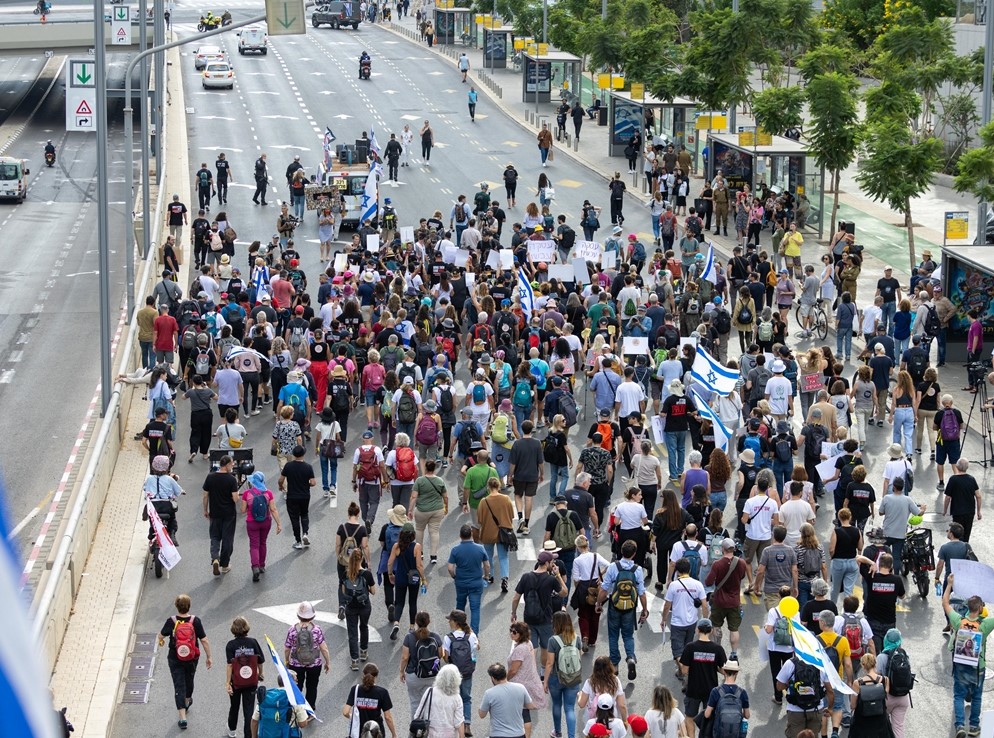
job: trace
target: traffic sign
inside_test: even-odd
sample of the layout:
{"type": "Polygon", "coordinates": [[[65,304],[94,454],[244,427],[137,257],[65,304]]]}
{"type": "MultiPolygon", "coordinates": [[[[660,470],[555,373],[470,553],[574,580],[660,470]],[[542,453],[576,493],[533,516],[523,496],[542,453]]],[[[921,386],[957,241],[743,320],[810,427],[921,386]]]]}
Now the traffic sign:
{"type": "Polygon", "coordinates": [[[66,97],[66,129],[70,131],[95,131],[96,127],[95,81],[95,65],[91,59],[70,59],[66,67],[66,79],[65,83],[66,97]]]}
{"type": "Polygon", "coordinates": [[[111,26],[111,36],[113,45],[117,46],[119,45],[124,46],[131,45],[132,39],[131,8],[128,6],[115,6],[113,10],[111,26]]]}
{"type": "Polygon", "coordinates": [[[266,0],[266,12],[269,35],[306,35],[305,0],[266,0]]]}

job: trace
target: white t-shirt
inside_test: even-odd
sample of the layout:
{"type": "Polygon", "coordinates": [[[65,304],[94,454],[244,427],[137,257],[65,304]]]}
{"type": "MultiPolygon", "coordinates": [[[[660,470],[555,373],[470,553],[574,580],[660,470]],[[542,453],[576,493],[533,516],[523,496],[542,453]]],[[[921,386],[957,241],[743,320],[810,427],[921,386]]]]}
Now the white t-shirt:
{"type": "MultiPolygon", "coordinates": [[[[776,681],[787,685],[791,680],[794,674],[795,666],[793,660],[788,660],[780,670],[776,677],[776,681]]],[[[794,712],[803,712],[803,710],[799,707],[786,703],[787,711],[794,712]]],[[[823,685],[830,685],[829,677],[822,672],[821,679],[823,685]]],[[[824,709],[825,705],[824,697],[819,705],[819,709],[824,709]]]]}
{"type": "MultiPolygon", "coordinates": [[[[585,709],[585,716],[576,715],[578,720],[582,717],[590,721],[596,713],[596,699],[599,693],[593,691],[589,678],[584,683],[580,691],[587,695],[587,703],[585,709]]],[[[619,716],[618,703],[618,699],[625,696],[621,684],[620,680],[616,679],[616,690],[614,694],[615,701],[614,714],[617,718],[619,716]]]]}
{"type": "Polygon", "coordinates": [[[698,551],[701,559],[701,572],[708,565],[709,561],[707,545],[700,541],[689,542],[687,541],[678,541],[672,547],[669,561],[675,563],[684,557],[686,550],[691,549],[696,545],[700,547],[698,551]]]}
{"type": "MultiPolygon", "coordinates": [[[[856,613],[859,617],[859,621],[862,631],[862,641],[864,645],[872,639],[873,635],[872,630],[866,618],[860,613],[856,613]]],[[[846,620],[843,615],[837,615],[833,627],[834,632],[844,636],[844,631],[846,620]]]]}
{"type": "Polygon", "coordinates": [[[602,556],[594,552],[588,551],[574,559],[573,563],[571,576],[573,581],[585,581],[596,579],[598,572],[604,572],[611,563],[602,556]]]}
{"type": "Polygon", "coordinates": [[[642,519],[648,517],[644,507],[641,503],[626,501],[619,504],[615,509],[615,515],[619,519],[621,528],[627,530],[642,527],[642,519]]]}
{"type": "MultiPolygon", "coordinates": [[[[694,598],[704,601],[706,597],[706,590],[700,582],[687,576],[673,580],[668,587],[665,596],[665,600],[671,603],[671,626],[684,627],[696,624],[699,618],[699,608],[694,606],[694,598]]],[[[705,550],[702,546],[702,555],[705,550]]]]}
{"type": "Polygon", "coordinates": [[[775,375],[768,380],[765,391],[770,407],[770,412],[774,415],[787,415],[792,399],[792,386],[789,380],[781,375],[775,375]]]}
{"type": "Polygon", "coordinates": [[[763,541],[770,540],[772,536],[772,527],[771,523],[773,514],[778,511],[778,504],[766,495],[756,495],[747,500],[743,509],[743,513],[749,516],[749,522],[745,525],[747,538],[757,541],[763,541]]]}
{"type": "MultiPolygon", "coordinates": [[[[768,651],[775,651],[783,653],[793,653],[793,645],[778,645],[774,643],[774,632],[772,631],[767,634],[768,641],[767,646],[768,651]]],[[[766,621],[766,626],[774,627],[778,619],[782,616],[777,607],[769,609],[766,621]]]]}
{"type": "MultiPolygon", "coordinates": [[[[610,738],[625,738],[627,734],[626,724],[620,718],[612,718],[610,722],[610,729],[611,733],[610,738]]],[[[586,724],[583,731],[584,735],[588,734],[596,719],[589,719],[586,724]]]]}
{"type": "MultiPolygon", "coordinates": [[[[397,407],[397,404],[403,394],[404,390],[402,389],[397,389],[394,393],[392,400],[394,407],[397,407]]],[[[412,390],[412,394],[417,405],[421,407],[422,401],[422,397],[420,393],[416,390],[412,390]]]]}
{"type": "MultiPolygon", "coordinates": [[[[885,465],[883,473],[884,479],[889,481],[882,493],[885,494],[890,491],[890,484],[894,479],[901,478],[910,465],[906,460],[902,458],[888,461],[885,465]]],[[[907,494],[907,489],[903,491],[907,494]]]]}
{"type": "Polygon", "coordinates": [[[218,428],[215,434],[219,439],[219,449],[229,449],[234,448],[230,445],[229,440],[242,441],[243,443],[238,445],[239,449],[243,444],[247,433],[245,427],[238,423],[222,423],[218,428]]]}
{"type": "Polygon", "coordinates": [[[874,305],[871,305],[863,309],[863,317],[861,329],[864,334],[873,334],[875,330],[875,323],[880,320],[882,313],[882,309],[874,305]]]}
{"type": "Polygon", "coordinates": [[[684,714],[674,706],[668,719],[664,720],[662,713],[654,709],[646,710],[644,716],[649,729],[648,738],[678,738],[678,734],[679,726],[684,722],[685,718],[684,714]]]}
{"type": "Polygon", "coordinates": [[[319,444],[325,440],[329,439],[334,440],[341,432],[341,427],[337,420],[330,423],[326,423],[322,421],[315,426],[315,430],[318,435],[317,440],[319,444]]]}
{"type": "Polygon", "coordinates": [[[790,500],[782,504],[779,511],[780,522],[787,530],[786,546],[794,546],[800,541],[800,528],[806,522],[815,521],[815,514],[808,502],[799,498],[790,500]]]}
{"type": "Polygon", "coordinates": [[[623,381],[618,387],[616,393],[616,401],[620,403],[619,414],[620,417],[626,417],[632,413],[641,411],[640,403],[646,400],[646,396],[642,385],[633,381],[623,381]]]}

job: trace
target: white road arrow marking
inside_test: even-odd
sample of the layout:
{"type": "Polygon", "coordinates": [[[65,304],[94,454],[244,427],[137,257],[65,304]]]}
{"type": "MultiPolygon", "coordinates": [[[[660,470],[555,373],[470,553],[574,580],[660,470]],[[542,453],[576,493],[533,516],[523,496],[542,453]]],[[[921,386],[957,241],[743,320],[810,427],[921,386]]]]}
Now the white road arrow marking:
{"type": "MultiPolygon", "coordinates": [[[[293,625],[298,622],[297,613],[298,603],[286,604],[254,609],[254,611],[264,616],[288,626],[293,625]]],[[[346,620],[339,621],[337,614],[318,610],[315,614],[315,621],[346,629],[346,620]]],[[[382,637],[376,629],[370,626],[369,641],[376,643],[382,642],[382,637]]],[[[312,605],[317,606],[322,600],[311,600],[312,605]]]]}
{"type": "Polygon", "coordinates": [[[221,151],[237,153],[242,153],[243,149],[220,146],[203,146],[199,148],[202,150],[217,151],[221,151]]]}
{"type": "Polygon", "coordinates": [[[381,93],[391,95],[398,94],[398,92],[394,90],[385,90],[381,93]]]}
{"type": "Polygon", "coordinates": [[[344,120],[346,120],[354,117],[347,114],[338,114],[340,115],[332,116],[333,117],[337,119],[344,120]]]}
{"type": "Polygon", "coordinates": [[[272,91],[254,90],[250,90],[247,94],[256,94],[271,95],[278,96],[280,93],[272,91]]]}
{"type": "Polygon", "coordinates": [[[231,117],[210,115],[208,116],[198,116],[198,119],[203,120],[220,120],[233,121],[236,119],[231,117]]]}
{"type": "Polygon", "coordinates": [[[267,115],[261,116],[262,118],[269,119],[296,120],[299,120],[299,118],[295,116],[289,116],[277,114],[278,115],[267,115]]]}
{"type": "Polygon", "coordinates": [[[324,90],[326,91],[321,91],[317,94],[328,95],[332,95],[337,93],[333,91],[324,90]]]}
{"type": "Polygon", "coordinates": [[[323,76],[326,74],[323,72],[319,71],[316,71],[309,73],[313,76],[323,76]]]}
{"type": "Polygon", "coordinates": [[[439,76],[445,73],[441,71],[433,71],[428,73],[431,76],[439,76]]]}
{"type": "Polygon", "coordinates": [[[271,146],[268,148],[276,149],[285,150],[289,149],[303,151],[310,151],[311,148],[292,145],[281,145],[277,146],[271,146]]]}

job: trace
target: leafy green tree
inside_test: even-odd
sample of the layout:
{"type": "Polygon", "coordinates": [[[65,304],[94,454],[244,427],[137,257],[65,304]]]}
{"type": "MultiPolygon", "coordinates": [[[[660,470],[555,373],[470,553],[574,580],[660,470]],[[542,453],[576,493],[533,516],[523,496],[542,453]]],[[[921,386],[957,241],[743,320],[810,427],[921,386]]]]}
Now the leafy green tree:
{"type": "Polygon", "coordinates": [[[979,130],[980,146],[964,152],[958,160],[958,170],[954,182],[954,190],[963,193],[971,193],[983,202],[994,203],[994,121],[984,126],[979,130]]]}
{"type": "Polygon", "coordinates": [[[883,29],[884,23],[884,0],[827,0],[824,6],[822,22],[830,31],[831,40],[844,39],[851,41],[857,48],[864,51],[870,48],[883,29]]]}
{"type": "Polygon", "coordinates": [[[807,131],[809,151],[814,157],[817,164],[829,171],[832,190],[834,194],[830,223],[830,232],[834,233],[838,206],[840,173],[850,165],[854,159],[860,143],[862,131],[857,108],[858,81],[851,75],[835,72],[816,75],[807,85],[805,91],[807,97],[810,121],[807,131]]]}
{"type": "Polygon", "coordinates": [[[813,78],[819,75],[835,72],[846,74],[851,74],[860,66],[861,54],[849,43],[838,44],[825,42],[809,50],[797,61],[802,80],[808,84],[813,78]]]}
{"type": "Polygon", "coordinates": [[[763,129],[772,134],[779,135],[790,128],[802,126],[802,108],[806,97],[803,88],[796,87],[771,87],[754,94],[752,100],[752,111],[757,122],[763,129]]]}

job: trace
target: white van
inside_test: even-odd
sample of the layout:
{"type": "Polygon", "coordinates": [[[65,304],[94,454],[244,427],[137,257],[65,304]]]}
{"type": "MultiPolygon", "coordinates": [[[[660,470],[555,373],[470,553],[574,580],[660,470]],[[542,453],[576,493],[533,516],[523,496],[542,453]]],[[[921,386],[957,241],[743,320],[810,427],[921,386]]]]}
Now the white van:
{"type": "Polygon", "coordinates": [[[0,199],[13,199],[20,203],[24,201],[28,189],[27,177],[30,173],[23,160],[10,157],[0,157],[0,199]]]}
{"type": "Polygon", "coordinates": [[[239,31],[238,50],[240,55],[250,52],[258,52],[263,55],[267,55],[267,34],[261,27],[250,26],[239,31]]]}

